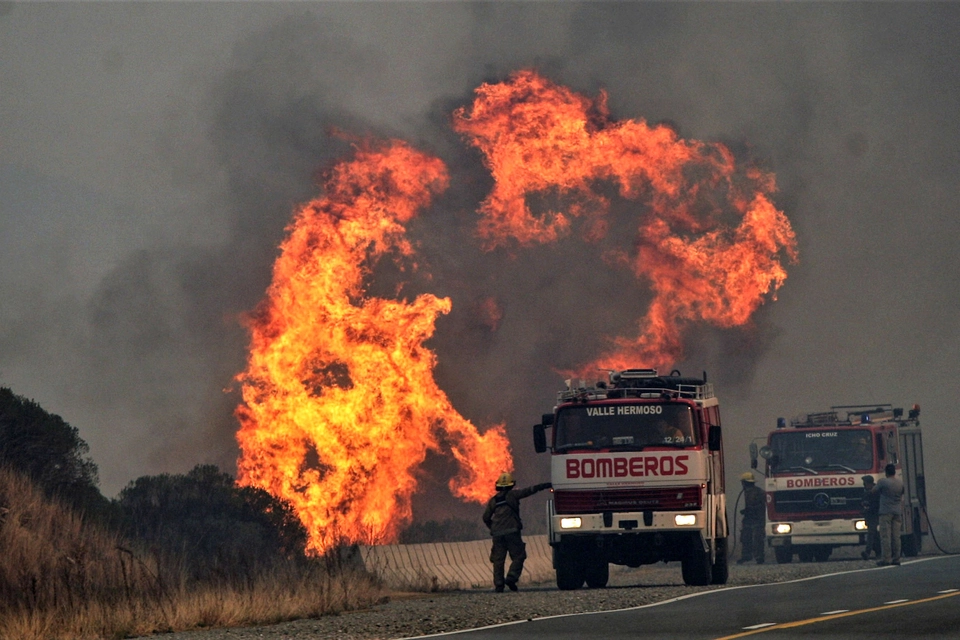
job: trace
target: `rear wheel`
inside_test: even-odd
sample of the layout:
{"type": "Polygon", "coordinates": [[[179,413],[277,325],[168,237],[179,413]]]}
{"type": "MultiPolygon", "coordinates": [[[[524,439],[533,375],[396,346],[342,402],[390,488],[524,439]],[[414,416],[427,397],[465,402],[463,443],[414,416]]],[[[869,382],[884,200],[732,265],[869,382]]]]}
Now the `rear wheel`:
{"type": "Polygon", "coordinates": [[[729,572],[728,567],[727,538],[715,539],[715,547],[716,549],[714,562],[712,566],[712,571],[711,584],[726,584],[729,572]]]}
{"type": "Polygon", "coordinates": [[[697,586],[710,585],[712,578],[712,564],[709,551],[703,551],[699,542],[695,542],[691,547],[681,562],[682,574],[685,584],[693,586],[697,586]]]}
{"type": "Polygon", "coordinates": [[[800,562],[814,562],[814,548],[807,546],[802,546],[797,552],[800,562]]]}
{"type": "Polygon", "coordinates": [[[921,540],[920,522],[919,514],[915,514],[913,518],[913,529],[912,533],[901,537],[901,552],[904,557],[914,557],[920,554],[922,539],[921,540]]]}
{"type": "Polygon", "coordinates": [[[786,546],[774,547],[775,558],[778,564],[787,564],[792,562],[793,552],[791,548],[786,546]]]}
{"type": "Polygon", "coordinates": [[[556,579],[559,590],[574,590],[578,589],[583,585],[585,578],[584,568],[580,558],[576,555],[556,548],[555,553],[556,579]]]}
{"type": "Polygon", "coordinates": [[[814,559],[818,562],[826,562],[829,558],[832,552],[832,547],[822,546],[824,547],[819,547],[814,550],[814,559]]]}
{"type": "Polygon", "coordinates": [[[599,557],[590,561],[585,571],[585,580],[588,587],[593,588],[602,588],[606,587],[609,579],[609,563],[603,558],[599,557]]]}

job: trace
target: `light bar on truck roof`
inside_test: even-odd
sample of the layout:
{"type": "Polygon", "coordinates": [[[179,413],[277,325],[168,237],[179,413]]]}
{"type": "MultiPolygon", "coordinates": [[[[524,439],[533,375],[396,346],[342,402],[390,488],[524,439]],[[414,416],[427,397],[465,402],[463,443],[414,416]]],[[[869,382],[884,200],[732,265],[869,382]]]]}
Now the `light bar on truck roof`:
{"type": "Polygon", "coordinates": [[[628,369],[623,371],[619,372],[619,377],[623,379],[643,379],[654,378],[658,376],[658,373],[656,369],[628,369]]]}

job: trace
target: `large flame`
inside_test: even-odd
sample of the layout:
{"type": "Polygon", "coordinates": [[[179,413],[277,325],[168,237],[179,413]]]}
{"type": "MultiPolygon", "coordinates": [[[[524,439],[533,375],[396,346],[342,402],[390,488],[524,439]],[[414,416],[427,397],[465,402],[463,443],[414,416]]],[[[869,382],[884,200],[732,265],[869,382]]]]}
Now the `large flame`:
{"type": "Polygon", "coordinates": [[[796,260],[796,240],[788,219],[770,201],[776,189],[774,176],[755,168],[740,169],[726,146],[681,139],[671,127],[651,126],[642,120],[611,121],[603,92],[595,101],[550,82],[532,71],[520,71],[505,82],[479,86],[471,109],[461,108],[454,113],[454,128],[482,153],[496,183],[480,209],[479,235],[489,250],[512,239],[522,246],[550,242],[569,232],[572,216],[590,215],[584,234],[591,241],[607,232],[603,216],[610,204],[597,188],[599,183],[613,183],[625,199],[644,199],[638,222],[638,250],[634,256],[617,256],[651,284],[654,298],[636,336],[616,338],[610,351],[582,368],[586,371],[598,368],[620,369],[640,365],[667,368],[681,359],[683,326],[698,319],[723,327],[743,326],[769,293],[775,293],[787,277],[779,256],[796,260]],[[566,196],[566,211],[551,211],[535,216],[528,204],[528,196],[539,193],[566,196]]]}
{"type": "MultiPolygon", "coordinates": [[[[362,148],[332,168],[323,183],[323,196],[302,207],[289,227],[266,299],[247,320],[251,336],[248,367],[241,375],[243,402],[239,407],[239,482],[258,486],[292,503],[309,531],[311,549],[319,553],[338,542],[390,543],[411,519],[411,497],[416,489],[415,471],[430,451],[448,451],[459,462],[460,474],[449,483],[452,493],[465,500],[483,502],[497,473],[513,467],[503,424],[482,433],[457,413],[432,377],[437,358],[423,343],[432,336],[437,316],[449,312],[451,300],[424,294],[411,301],[378,298],[367,294],[373,268],[384,257],[408,264],[415,254],[404,227],[449,181],[443,163],[398,141],[362,148]]],[[[682,359],[683,328],[699,320],[723,327],[742,326],[787,277],[781,258],[796,260],[796,239],[786,216],[771,203],[777,187],[772,173],[740,166],[725,145],[681,139],[673,129],[636,120],[612,121],[603,92],[594,101],[525,70],[503,82],[479,86],[472,106],[454,112],[453,127],[482,152],[495,184],[480,208],[479,237],[487,250],[513,242],[520,246],[552,242],[571,231],[573,218],[582,218],[584,239],[595,242],[606,234],[609,201],[601,189],[614,185],[623,199],[637,202],[637,252],[607,255],[650,283],[654,297],[634,336],[613,338],[610,349],[580,370],[668,367],[682,359]],[[557,210],[535,215],[528,203],[532,195],[556,196],[557,210]]],[[[496,331],[503,314],[495,298],[487,298],[475,310],[478,321],[496,331]]]]}
{"type": "Polygon", "coordinates": [[[436,355],[422,345],[433,333],[436,317],[450,311],[451,300],[424,294],[409,302],[367,296],[366,287],[374,262],[389,255],[397,259],[413,255],[403,226],[448,185],[444,164],[397,141],[376,148],[365,148],[333,167],[323,183],[323,196],[302,207],[289,227],[266,298],[247,321],[251,336],[248,366],[241,376],[243,403],[235,412],[240,422],[238,476],[242,484],[258,486],[292,503],[310,534],[310,548],[318,553],[339,542],[390,542],[411,519],[411,496],[417,487],[414,473],[429,451],[447,447],[459,463],[461,474],[451,481],[451,492],[462,499],[482,502],[498,472],[513,469],[509,446],[502,424],[482,434],[456,411],[432,378],[436,355]]]}

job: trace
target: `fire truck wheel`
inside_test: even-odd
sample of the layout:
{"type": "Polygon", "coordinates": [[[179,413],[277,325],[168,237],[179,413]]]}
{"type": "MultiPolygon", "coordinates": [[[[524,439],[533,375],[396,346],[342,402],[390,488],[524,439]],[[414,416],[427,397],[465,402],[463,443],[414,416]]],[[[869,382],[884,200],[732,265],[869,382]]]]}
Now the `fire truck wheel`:
{"type": "Polygon", "coordinates": [[[786,546],[782,546],[780,547],[774,547],[775,556],[778,564],[787,564],[792,562],[793,553],[791,548],[786,546]]]}
{"type": "Polygon", "coordinates": [[[583,585],[585,578],[585,573],[582,561],[576,555],[563,553],[558,550],[555,561],[556,569],[556,577],[557,585],[560,590],[574,590],[578,589],[583,585]]]}
{"type": "Polygon", "coordinates": [[[832,548],[827,546],[823,546],[815,549],[814,552],[814,559],[818,562],[826,562],[829,558],[832,552],[832,548]]]}
{"type": "Polygon", "coordinates": [[[692,586],[699,586],[710,585],[712,578],[712,565],[710,553],[703,551],[700,547],[699,543],[694,543],[681,561],[682,576],[685,584],[692,586]]]}
{"type": "Polygon", "coordinates": [[[609,579],[609,565],[604,558],[595,558],[590,561],[586,568],[585,575],[585,580],[588,587],[593,588],[602,588],[606,587],[609,579]]]}
{"type": "Polygon", "coordinates": [[[727,539],[723,538],[715,541],[716,547],[716,551],[715,560],[712,567],[712,575],[711,584],[727,584],[729,570],[728,567],[727,544],[727,539]]]}
{"type": "Polygon", "coordinates": [[[912,533],[901,537],[901,541],[902,555],[906,557],[914,557],[920,554],[922,544],[920,520],[919,514],[914,514],[912,525],[912,533]]]}
{"type": "Polygon", "coordinates": [[[917,540],[919,536],[916,534],[909,534],[901,537],[901,543],[902,555],[905,557],[916,557],[919,553],[919,544],[917,540]]]}
{"type": "Polygon", "coordinates": [[[801,562],[813,562],[815,557],[814,553],[814,549],[808,546],[802,546],[798,551],[798,557],[801,562]]]}

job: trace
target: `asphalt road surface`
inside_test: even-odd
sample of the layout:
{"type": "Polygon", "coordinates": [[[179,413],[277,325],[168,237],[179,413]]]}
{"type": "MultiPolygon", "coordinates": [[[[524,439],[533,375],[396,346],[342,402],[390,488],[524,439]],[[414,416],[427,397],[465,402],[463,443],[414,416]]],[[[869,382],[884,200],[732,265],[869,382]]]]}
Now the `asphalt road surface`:
{"type": "Polygon", "coordinates": [[[658,639],[731,639],[757,636],[755,640],[772,640],[804,637],[856,639],[911,638],[960,638],[960,556],[939,556],[906,561],[903,565],[838,573],[785,583],[738,587],[700,593],[657,604],[612,612],[552,617],[430,637],[454,637],[458,640],[536,640],[645,638],[658,639]]]}

